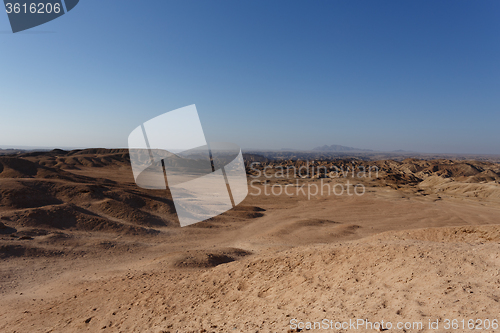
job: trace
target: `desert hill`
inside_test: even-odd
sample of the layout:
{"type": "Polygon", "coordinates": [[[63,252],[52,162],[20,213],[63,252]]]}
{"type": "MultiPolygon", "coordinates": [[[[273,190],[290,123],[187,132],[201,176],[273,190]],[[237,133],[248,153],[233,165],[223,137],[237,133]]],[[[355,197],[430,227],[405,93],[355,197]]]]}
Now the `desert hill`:
{"type": "MultiPolygon", "coordinates": [[[[500,187],[500,164],[489,161],[414,158],[368,161],[353,158],[303,160],[297,159],[272,159],[255,154],[245,156],[250,194],[239,206],[209,220],[183,228],[179,227],[173,203],[168,191],[142,190],[134,184],[126,150],[91,150],[34,152],[0,156],[0,332],[96,332],[288,332],[291,319],[305,321],[362,319],[423,322],[459,318],[496,318],[499,299],[500,187]],[[352,189],[355,183],[365,187],[364,195],[301,194],[300,188],[342,185],[352,189]],[[273,196],[271,191],[280,187],[288,189],[273,196]],[[282,170],[292,171],[289,177],[279,176],[282,170]]],[[[443,328],[434,332],[449,332],[443,328]]]]}

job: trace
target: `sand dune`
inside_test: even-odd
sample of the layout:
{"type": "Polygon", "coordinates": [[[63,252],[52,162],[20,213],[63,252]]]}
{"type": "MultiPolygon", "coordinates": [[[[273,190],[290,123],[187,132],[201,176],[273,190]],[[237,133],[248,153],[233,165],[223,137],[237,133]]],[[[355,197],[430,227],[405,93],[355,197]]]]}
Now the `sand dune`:
{"type": "MultiPolygon", "coordinates": [[[[367,188],[364,195],[275,195],[250,195],[236,208],[206,221],[183,228],[179,227],[173,203],[167,191],[143,190],[134,185],[126,151],[94,149],[68,152],[60,150],[0,157],[0,320],[0,332],[281,332],[294,331],[289,322],[346,321],[360,319],[423,323],[423,329],[406,329],[407,332],[451,332],[443,327],[445,319],[497,319],[500,296],[500,204],[499,165],[491,162],[407,159],[402,161],[318,160],[313,162],[268,159],[253,155],[246,159],[250,182],[263,193],[278,184],[289,187],[331,185],[358,182],[367,188]],[[255,177],[258,169],[274,175],[280,168],[309,167],[308,175],[299,179],[255,177]],[[335,167],[344,170],[362,165],[378,167],[378,172],[369,177],[332,176],[329,172],[335,167]],[[427,330],[429,320],[441,322],[438,330],[427,330]],[[262,163],[250,169],[250,162],[262,163]]],[[[332,329],[326,331],[345,332],[350,330],[332,329]]]]}

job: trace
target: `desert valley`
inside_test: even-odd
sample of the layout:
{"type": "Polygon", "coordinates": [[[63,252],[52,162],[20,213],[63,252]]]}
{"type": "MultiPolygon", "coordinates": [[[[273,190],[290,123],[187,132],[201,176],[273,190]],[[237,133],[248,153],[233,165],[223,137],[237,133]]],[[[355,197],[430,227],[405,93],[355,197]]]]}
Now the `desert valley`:
{"type": "Polygon", "coordinates": [[[366,332],[378,330],[401,332],[466,332],[471,321],[484,332],[494,332],[494,322],[500,320],[500,161],[495,158],[453,157],[409,158],[370,156],[315,157],[309,160],[245,153],[250,195],[236,208],[204,222],[180,228],[169,191],[140,189],[134,182],[127,150],[88,149],[71,151],[7,152],[0,160],[0,332],[191,332],[366,332]],[[352,320],[364,324],[355,329],[341,325],[352,320]],[[307,173],[283,176],[282,170],[301,170],[307,173]],[[332,189],[336,187],[344,192],[317,192],[322,188],[332,189]],[[365,175],[357,173],[362,167],[373,172],[365,175]],[[386,326],[366,326],[383,320],[386,326]]]}

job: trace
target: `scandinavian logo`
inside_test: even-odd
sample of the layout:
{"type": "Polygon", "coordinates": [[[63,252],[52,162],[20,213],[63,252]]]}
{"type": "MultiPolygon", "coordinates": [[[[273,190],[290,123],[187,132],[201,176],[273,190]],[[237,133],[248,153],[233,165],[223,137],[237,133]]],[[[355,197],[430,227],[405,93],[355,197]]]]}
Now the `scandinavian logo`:
{"type": "Polygon", "coordinates": [[[79,0],[4,0],[4,2],[13,33],[29,29],[40,25],[55,19],[72,10],[79,2],[79,0]]]}
{"type": "Polygon", "coordinates": [[[244,200],[248,193],[248,188],[245,167],[241,149],[236,145],[228,143],[207,143],[195,105],[191,105],[157,116],[134,129],[129,136],[128,141],[130,158],[134,177],[136,184],[142,188],[170,190],[181,226],[185,226],[206,220],[231,209],[244,200]]]}

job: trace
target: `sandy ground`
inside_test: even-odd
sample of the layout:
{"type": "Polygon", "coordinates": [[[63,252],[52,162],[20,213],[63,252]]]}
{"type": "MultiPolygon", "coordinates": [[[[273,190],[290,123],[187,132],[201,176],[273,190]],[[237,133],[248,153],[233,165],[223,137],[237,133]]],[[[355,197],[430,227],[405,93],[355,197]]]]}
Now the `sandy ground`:
{"type": "MultiPolygon", "coordinates": [[[[474,331],[499,332],[495,325],[500,319],[500,214],[499,185],[490,179],[470,183],[470,177],[461,179],[429,175],[415,184],[387,184],[383,178],[356,180],[366,185],[365,195],[263,195],[264,191],[281,180],[272,179],[266,186],[263,179],[255,184],[246,200],[235,209],[211,220],[183,228],[175,226],[175,215],[165,194],[136,191],[126,163],[112,167],[81,166],[77,168],[32,170],[25,166],[21,169],[34,175],[16,177],[13,172],[0,179],[2,194],[0,247],[0,332],[293,332],[301,330],[315,332],[372,332],[382,320],[387,331],[406,332],[466,332],[474,319],[474,331]],[[64,227],[65,221],[71,221],[71,227],[64,227]]],[[[311,179],[302,180],[308,184],[345,184],[347,179],[311,179]]]]}

